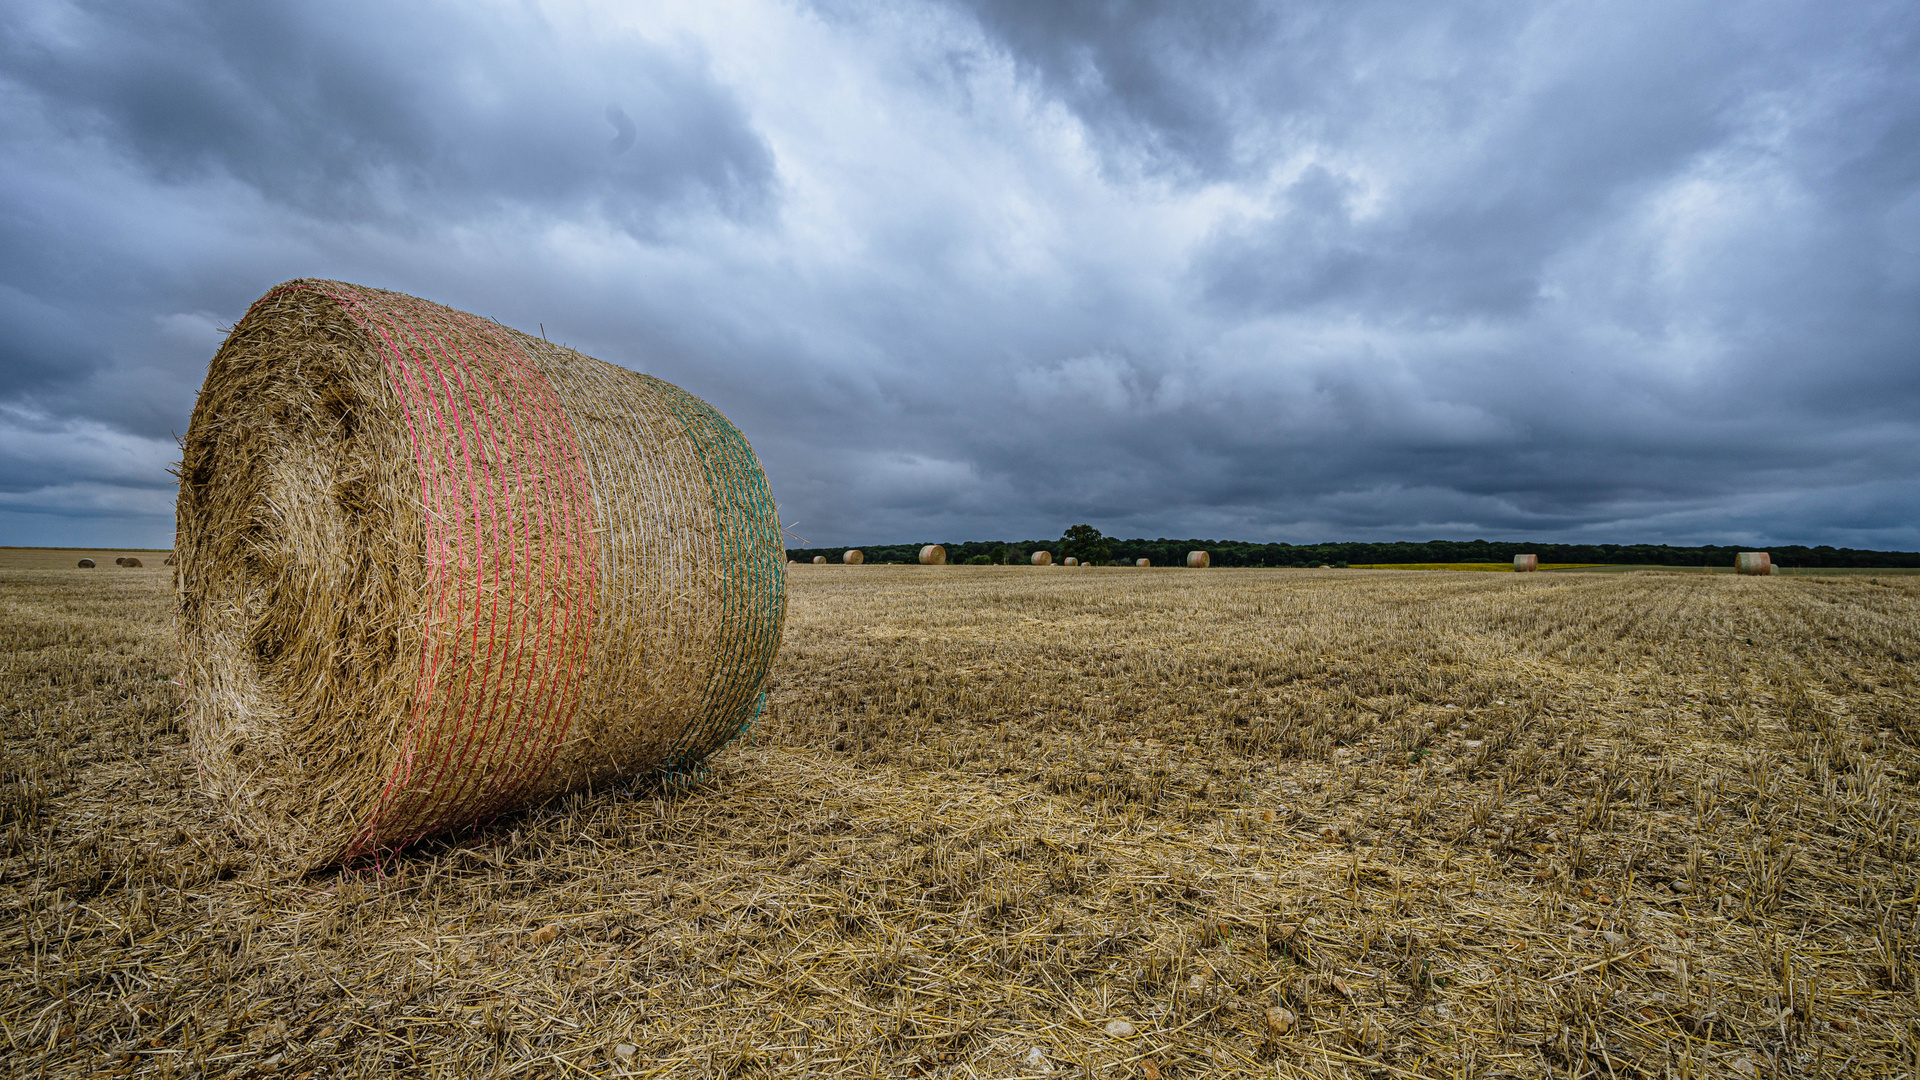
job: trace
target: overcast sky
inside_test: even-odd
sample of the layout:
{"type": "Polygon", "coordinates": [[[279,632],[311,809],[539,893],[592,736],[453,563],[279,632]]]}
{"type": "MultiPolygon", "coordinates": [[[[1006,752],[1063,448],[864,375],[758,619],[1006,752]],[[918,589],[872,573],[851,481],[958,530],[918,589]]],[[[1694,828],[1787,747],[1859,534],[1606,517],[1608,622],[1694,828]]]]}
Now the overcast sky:
{"type": "Polygon", "coordinates": [[[173,520],[169,465],[220,332],[277,281],[319,275],[404,291],[488,316],[687,387],[726,413],[756,446],[792,533],[816,545],[1049,536],[1083,520],[1112,535],[1292,540],[1460,538],[1920,547],[1920,9],[1909,3],[1151,3],[434,3],[12,0],[0,8],[0,544],[167,545],[173,520]]]}

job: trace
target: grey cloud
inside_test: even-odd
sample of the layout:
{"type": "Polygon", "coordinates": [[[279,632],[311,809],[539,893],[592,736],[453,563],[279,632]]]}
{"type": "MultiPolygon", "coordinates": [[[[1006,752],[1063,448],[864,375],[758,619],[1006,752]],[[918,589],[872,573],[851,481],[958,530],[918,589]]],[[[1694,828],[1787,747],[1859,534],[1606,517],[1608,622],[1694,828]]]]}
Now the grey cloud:
{"type": "Polygon", "coordinates": [[[698,11],[644,41],[589,14],[564,24],[527,9],[225,8],[176,1],[154,8],[42,4],[0,14],[0,246],[0,469],[0,536],[42,537],[56,520],[137,521],[166,483],[154,475],[223,324],[275,280],[311,273],[403,289],[489,315],[683,384],[722,408],[753,439],[795,532],[818,544],[1049,534],[1084,519],[1111,533],[1280,539],[1488,537],[1920,545],[1920,22],[1902,5],[1787,3],[1213,5],[955,3],[751,8],[752,34],[698,11]]]}
{"type": "Polygon", "coordinates": [[[120,147],[162,181],[178,183],[216,172],[237,178],[275,201],[332,218],[404,220],[481,213],[507,202],[561,210],[595,209],[625,227],[647,231],[663,208],[695,198],[737,215],[764,209],[774,180],[772,156],[732,97],[714,82],[698,52],[564,33],[529,9],[367,3],[222,4],[206,0],[21,6],[4,24],[0,68],[78,138],[102,138],[120,147]],[[611,91],[635,107],[631,155],[606,155],[600,104],[611,91]]]}

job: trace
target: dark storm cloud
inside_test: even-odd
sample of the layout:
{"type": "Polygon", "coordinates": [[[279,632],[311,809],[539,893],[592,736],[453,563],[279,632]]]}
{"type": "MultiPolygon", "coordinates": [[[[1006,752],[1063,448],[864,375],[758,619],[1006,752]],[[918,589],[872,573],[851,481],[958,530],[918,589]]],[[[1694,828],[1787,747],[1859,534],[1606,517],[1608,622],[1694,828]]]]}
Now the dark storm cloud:
{"type": "Polygon", "coordinates": [[[678,382],[722,407],[754,440],[795,533],[817,543],[1046,535],[1082,519],[1113,533],[1287,539],[1485,537],[1920,545],[1920,22],[1905,5],[1008,3],[741,4],[626,7],[24,4],[0,14],[0,461],[0,536],[29,539],[124,520],[164,536],[165,462],[222,326],[277,279],[320,274],[402,289],[490,315],[678,382]]]}
{"type": "Polygon", "coordinates": [[[531,9],[486,9],[457,4],[244,4],[164,0],[93,4],[18,13],[6,26],[4,65],[20,89],[38,98],[74,136],[103,138],[121,147],[162,181],[181,181],[216,172],[234,177],[273,200],[336,217],[460,215],[486,203],[589,204],[629,227],[646,228],[662,202],[697,196],[739,213],[765,203],[772,159],[733,99],[714,83],[698,57],[630,40],[604,44],[576,36],[564,42],[531,9]],[[621,101],[608,111],[624,118],[627,156],[596,153],[605,136],[601,105],[610,95],[621,101]]]}

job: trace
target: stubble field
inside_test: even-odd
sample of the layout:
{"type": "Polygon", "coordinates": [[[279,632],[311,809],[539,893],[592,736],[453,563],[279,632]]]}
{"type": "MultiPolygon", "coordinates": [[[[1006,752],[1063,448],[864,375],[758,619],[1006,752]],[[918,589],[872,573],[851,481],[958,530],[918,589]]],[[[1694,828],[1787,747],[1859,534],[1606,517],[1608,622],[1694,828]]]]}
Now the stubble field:
{"type": "Polygon", "coordinates": [[[793,567],[787,638],[765,716],[699,777],[571,797],[350,873],[285,880],[241,847],[198,793],[177,712],[167,570],[0,570],[0,828],[0,1014],[6,1071],[17,1075],[930,1076],[1768,1077],[1920,1075],[1920,579],[1113,569],[793,567]]]}

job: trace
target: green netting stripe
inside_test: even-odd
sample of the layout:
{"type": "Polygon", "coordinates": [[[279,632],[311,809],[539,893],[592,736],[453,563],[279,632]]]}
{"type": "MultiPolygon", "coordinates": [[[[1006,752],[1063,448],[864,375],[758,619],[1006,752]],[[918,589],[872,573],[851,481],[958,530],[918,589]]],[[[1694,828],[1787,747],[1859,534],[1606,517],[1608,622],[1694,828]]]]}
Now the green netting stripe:
{"type": "Polygon", "coordinates": [[[721,545],[716,573],[727,575],[720,646],[706,686],[706,712],[687,727],[663,760],[665,771],[682,771],[714,752],[746,727],[758,712],[759,691],[775,655],[785,602],[784,557],[777,514],[764,473],[746,440],[729,421],[699,398],[668,387],[667,403],[688,433],[707,480],[721,545]]]}

